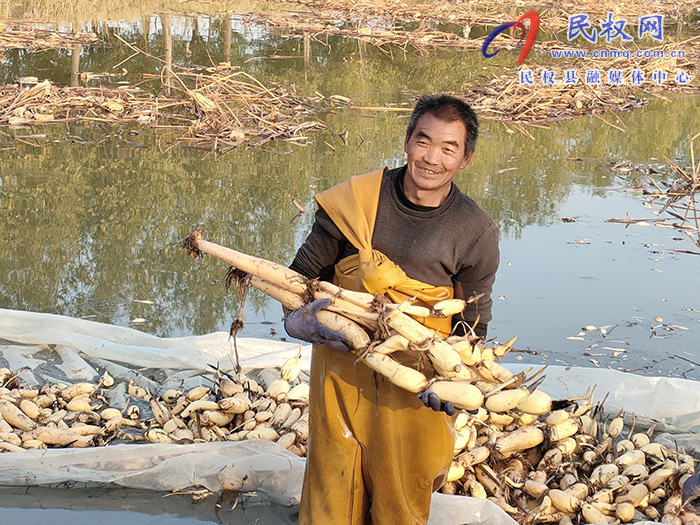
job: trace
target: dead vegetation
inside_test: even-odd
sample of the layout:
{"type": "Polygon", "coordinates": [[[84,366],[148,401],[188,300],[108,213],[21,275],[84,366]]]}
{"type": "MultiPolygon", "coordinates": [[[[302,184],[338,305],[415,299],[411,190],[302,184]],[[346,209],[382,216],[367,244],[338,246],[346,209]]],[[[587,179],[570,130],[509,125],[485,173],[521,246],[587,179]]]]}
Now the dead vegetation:
{"type": "MultiPolygon", "coordinates": [[[[681,83],[677,77],[691,79],[697,77],[700,71],[696,62],[685,58],[663,58],[621,59],[609,60],[602,59],[573,62],[565,68],[560,66],[524,68],[520,70],[531,72],[532,85],[521,82],[520,71],[494,77],[481,85],[463,85],[463,93],[473,98],[475,106],[485,118],[513,124],[539,124],[587,115],[611,112],[617,124],[607,122],[614,127],[624,126],[613,113],[640,107],[647,103],[649,95],[662,98],[683,94],[698,94],[700,87],[697,82],[681,83]],[[617,85],[611,84],[607,75],[613,70],[618,71],[623,83],[617,85]],[[577,77],[574,83],[564,83],[568,70],[574,70],[577,77]],[[631,78],[641,73],[645,80],[639,85],[632,85],[631,78]],[[543,81],[543,73],[553,74],[554,83],[546,85],[543,81]],[[598,76],[598,82],[588,82],[586,76],[589,71],[598,76]],[[667,75],[663,82],[657,83],[655,79],[660,74],[667,75]]],[[[687,42],[684,47],[691,48],[693,43],[687,42]]]]}
{"type": "Polygon", "coordinates": [[[0,21],[0,58],[4,49],[24,49],[34,52],[44,51],[48,49],[69,48],[74,45],[95,46],[100,44],[99,38],[93,32],[85,32],[71,33],[51,28],[51,24],[47,24],[29,21],[0,21]]]}
{"type": "Polygon", "coordinates": [[[700,137],[700,132],[690,139],[691,166],[684,168],[666,157],[663,157],[671,172],[667,174],[669,180],[660,181],[653,177],[661,172],[650,165],[646,166],[634,165],[629,162],[621,162],[611,167],[612,172],[634,177],[635,185],[630,191],[643,197],[658,219],[634,219],[627,213],[626,218],[611,218],[608,222],[623,223],[626,228],[633,224],[648,224],[652,222],[658,226],[675,229],[687,236],[697,250],[668,250],[677,252],[700,255],[700,218],[696,198],[700,188],[700,161],[695,160],[694,141],[700,137]]]}
{"type": "Polygon", "coordinates": [[[224,153],[244,142],[256,146],[272,140],[282,140],[302,143],[307,140],[307,132],[326,128],[325,124],[308,117],[328,108],[334,102],[320,95],[305,97],[280,85],[264,85],[248,74],[235,68],[220,66],[205,72],[184,71],[172,77],[177,79],[172,95],[159,95],[131,86],[110,89],[101,87],[59,87],[46,80],[31,87],[8,85],[0,88],[0,125],[14,127],[65,122],[92,123],[96,122],[107,123],[130,122],[148,125],[153,129],[170,130],[177,133],[172,143],[224,153]]]}
{"type": "MultiPolygon", "coordinates": [[[[592,0],[583,0],[575,2],[564,2],[552,0],[531,4],[516,2],[510,3],[494,0],[466,0],[457,2],[444,0],[431,1],[383,0],[288,0],[284,3],[297,7],[292,11],[309,12],[317,21],[336,21],[341,20],[349,22],[363,20],[381,21],[392,26],[397,23],[415,21],[427,21],[437,23],[456,23],[462,25],[497,25],[507,21],[515,20],[514,15],[523,13],[528,6],[534,6],[540,14],[544,26],[554,30],[566,28],[569,14],[582,13],[589,14],[592,19],[605,19],[608,12],[613,12],[618,16],[634,22],[640,16],[651,14],[648,4],[626,0],[615,3],[614,7],[609,3],[592,0]]],[[[683,24],[698,6],[694,0],[680,0],[675,2],[663,1],[654,3],[653,13],[663,14],[667,23],[683,24]]]]}
{"type": "MultiPolygon", "coordinates": [[[[308,132],[328,127],[315,116],[332,108],[379,111],[409,111],[414,94],[409,93],[405,105],[368,108],[351,104],[348,97],[301,96],[295,88],[274,84],[266,85],[239,68],[223,65],[180,67],[151,56],[115,35],[118,40],[136,54],[142,53],[164,64],[159,74],[143,74],[143,80],[163,83],[161,93],[126,84],[113,89],[105,87],[62,87],[30,77],[0,88],[0,126],[18,127],[61,122],[135,122],[159,130],[172,130],[176,136],[170,143],[223,153],[244,143],[256,146],[275,139],[304,143],[308,132]]],[[[540,38],[546,33],[552,40],[538,41],[528,61],[519,69],[504,67],[505,73],[486,76],[475,82],[465,83],[456,95],[466,97],[485,118],[511,125],[526,133],[525,125],[543,126],[547,122],[612,112],[612,120],[604,120],[613,127],[625,126],[614,113],[643,106],[650,96],[662,97],[698,93],[699,64],[693,58],[700,54],[700,36],[656,46],[645,50],[665,52],[662,58],[577,59],[554,60],[551,51],[587,47],[577,42],[564,45],[555,35],[566,28],[570,12],[586,12],[593,20],[605,16],[608,8],[603,4],[586,1],[573,7],[554,2],[538,8],[542,20],[540,38]],[[613,84],[606,76],[615,69],[624,81],[613,84]],[[589,71],[598,71],[599,81],[590,83],[585,77],[589,71]],[[643,74],[644,81],[635,85],[631,82],[632,74],[643,74]],[[572,70],[579,77],[572,82],[563,81],[572,70]],[[686,54],[680,58],[666,58],[679,49],[686,54]],[[660,71],[666,76],[661,82],[653,78],[660,71]],[[522,74],[528,75],[531,83],[523,82],[522,74]],[[555,82],[543,82],[548,73],[555,82]]],[[[282,2],[288,9],[273,13],[240,15],[248,22],[264,23],[279,36],[304,40],[306,48],[311,41],[327,44],[331,35],[363,40],[393,57],[394,52],[428,54],[435,49],[468,50],[478,54],[485,37],[470,37],[471,27],[512,21],[523,9],[498,2],[410,2],[394,0],[301,0],[282,2]]],[[[50,29],[48,24],[11,21],[0,22],[0,49],[20,48],[37,51],[53,48],[103,45],[94,33],[68,33],[50,29]]],[[[665,16],[665,24],[683,25],[694,4],[685,0],[671,4],[664,2],[654,11],[665,16]]],[[[634,24],[637,17],[648,14],[646,6],[624,1],[614,12],[634,24]]],[[[516,40],[503,34],[498,46],[507,50],[517,48],[516,40]]],[[[79,77],[84,81],[93,73],[83,72],[79,77]]]]}

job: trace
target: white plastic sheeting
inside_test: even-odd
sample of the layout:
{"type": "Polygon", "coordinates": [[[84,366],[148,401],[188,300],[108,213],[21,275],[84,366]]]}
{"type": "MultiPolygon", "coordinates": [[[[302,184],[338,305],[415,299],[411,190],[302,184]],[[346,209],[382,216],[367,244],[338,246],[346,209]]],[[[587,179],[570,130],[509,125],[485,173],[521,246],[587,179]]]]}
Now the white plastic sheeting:
{"type": "Polygon", "coordinates": [[[205,487],[214,492],[219,492],[226,488],[243,492],[259,492],[275,503],[289,505],[296,502],[303,474],[304,460],[269,441],[254,441],[201,443],[186,445],[144,444],[120,444],[97,448],[34,450],[0,455],[0,485],[41,485],[67,482],[88,483],[112,483],[124,487],[163,491],[170,491],[192,487],[205,487]]]}
{"type": "MultiPolygon", "coordinates": [[[[36,485],[74,481],[117,484],[126,487],[169,491],[191,486],[202,486],[215,492],[227,487],[261,494],[273,502],[289,506],[298,503],[305,460],[268,441],[245,441],[241,442],[180,445],[123,444],[89,449],[56,449],[0,454],[0,485],[36,485]]],[[[230,370],[233,347],[228,334],[221,332],[200,336],[173,338],[159,338],[132,329],[54,315],[0,309],[0,356],[12,370],[24,369],[21,379],[27,382],[95,380],[106,369],[118,380],[133,379],[155,392],[163,388],[191,386],[202,382],[211,371],[210,364],[230,370]]],[[[614,415],[622,407],[630,419],[634,412],[636,428],[645,428],[656,422],[657,439],[695,451],[700,450],[700,383],[681,379],[639,376],[606,369],[574,368],[550,366],[541,388],[556,399],[583,395],[589,386],[596,386],[596,402],[609,392],[605,412],[614,415]]],[[[465,523],[512,524],[512,520],[492,503],[464,497],[435,494],[430,523],[434,525],[449,525],[465,523]]],[[[243,369],[277,367],[298,351],[299,344],[239,337],[237,343],[243,369]]],[[[308,369],[310,349],[305,347],[301,363],[308,369]]],[[[120,406],[120,392],[117,387],[109,400],[120,406]]],[[[514,372],[527,368],[527,364],[508,364],[514,372]]]]}
{"type": "MultiPolygon", "coordinates": [[[[27,345],[55,345],[58,350],[66,349],[92,359],[103,359],[127,364],[131,367],[204,370],[207,363],[221,362],[230,366],[233,353],[233,344],[227,333],[219,332],[206,335],[174,338],[162,338],[144,333],[133,329],[56,315],[0,309],[0,339],[27,345]]],[[[258,358],[263,357],[262,362],[279,365],[280,351],[292,356],[298,349],[298,345],[271,340],[238,338],[238,348],[247,365],[258,366],[258,358]],[[263,359],[267,355],[273,359],[263,359]]]]}

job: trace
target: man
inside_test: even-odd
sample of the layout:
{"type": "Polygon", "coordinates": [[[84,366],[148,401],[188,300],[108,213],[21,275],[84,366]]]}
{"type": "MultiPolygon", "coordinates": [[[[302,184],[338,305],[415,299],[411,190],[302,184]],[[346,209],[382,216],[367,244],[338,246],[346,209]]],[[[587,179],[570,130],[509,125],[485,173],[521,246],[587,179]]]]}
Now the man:
{"type": "MultiPolygon", "coordinates": [[[[394,302],[415,296],[420,304],[431,304],[452,296],[467,299],[480,296],[455,320],[420,320],[447,337],[455,324],[484,338],[491,315],[491,291],[499,261],[498,231],[493,221],[451,182],[456,173],[470,162],[478,133],[478,120],[467,102],[445,95],[422,96],[413,111],[404,142],[407,163],[404,167],[354,177],[316,196],[319,206],[311,232],[290,267],[308,277],[332,280],[343,287],[384,295],[394,302]]],[[[311,369],[310,432],[299,524],[410,524],[427,522],[432,492],[444,483],[454,447],[454,433],[445,411],[453,413],[453,407],[440,404],[429,390],[417,396],[390,383],[347,351],[342,335],[323,328],[314,317],[330,300],[317,300],[289,315],[285,325],[289,335],[314,343],[311,369]]],[[[419,361],[402,351],[404,363],[419,367],[419,361]]]]}

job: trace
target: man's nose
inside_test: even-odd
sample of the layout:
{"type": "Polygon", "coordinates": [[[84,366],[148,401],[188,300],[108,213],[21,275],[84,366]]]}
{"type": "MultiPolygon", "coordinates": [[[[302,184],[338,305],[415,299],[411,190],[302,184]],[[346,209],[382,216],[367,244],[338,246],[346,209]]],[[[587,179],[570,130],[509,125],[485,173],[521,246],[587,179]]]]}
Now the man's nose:
{"type": "Polygon", "coordinates": [[[439,161],[440,152],[438,146],[429,146],[423,158],[424,161],[431,164],[437,164],[439,161]]]}

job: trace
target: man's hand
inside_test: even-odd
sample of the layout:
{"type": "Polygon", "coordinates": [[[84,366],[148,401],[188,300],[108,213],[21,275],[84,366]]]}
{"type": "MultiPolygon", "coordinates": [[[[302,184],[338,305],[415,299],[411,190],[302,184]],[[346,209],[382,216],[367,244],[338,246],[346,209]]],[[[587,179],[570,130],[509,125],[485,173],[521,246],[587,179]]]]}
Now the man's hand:
{"type": "Polygon", "coordinates": [[[332,304],[331,299],[323,298],[325,299],[317,299],[302,307],[292,312],[286,316],[284,326],[286,331],[289,336],[314,344],[323,344],[337,350],[347,351],[351,349],[344,334],[340,332],[332,330],[322,325],[317,318],[318,312],[332,304]]]}
{"type": "Polygon", "coordinates": [[[700,476],[697,472],[692,474],[684,483],[682,487],[682,505],[684,506],[697,498],[700,494],[700,476]]]}
{"type": "Polygon", "coordinates": [[[449,417],[457,413],[457,410],[452,403],[448,401],[444,403],[441,401],[437,394],[436,394],[430,390],[425,390],[417,394],[417,395],[426,407],[428,407],[437,412],[441,411],[445,412],[449,417]]]}

